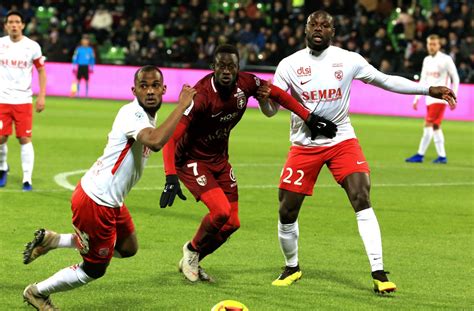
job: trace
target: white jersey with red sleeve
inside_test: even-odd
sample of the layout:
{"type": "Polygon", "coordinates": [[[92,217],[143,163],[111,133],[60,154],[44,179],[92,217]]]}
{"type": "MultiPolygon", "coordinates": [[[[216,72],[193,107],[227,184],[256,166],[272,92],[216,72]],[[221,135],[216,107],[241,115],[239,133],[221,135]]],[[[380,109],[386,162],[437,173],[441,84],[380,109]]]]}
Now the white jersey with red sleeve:
{"type": "Polygon", "coordinates": [[[273,84],[284,90],[290,89],[292,96],[309,109],[318,115],[334,122],[338,129],[336,137],[330,139],[323,136],[318,136],[312,141],[309,129],[302,119],[292,113],[291,118],[290,140],[293,145],[306,146],[332,146],[342,141],[356,137],[348,115],[349,109],[351,83],[354,78],[395,92],[413,94],[428,94],[428,87],[400,77],[386,75],[377,70],[360,55],[334,46],[330,46],[319,55],[313,55],[309,48],[302,49],[283,59],[279,64],[275,73],[273,84]]]}
{"type": "MultiPolygon", "coordinates": [[[[457,94],[460,80],[455,64],[450,56],[439,51],[434,56],[429,55],[424,58],[420,80],[420,83],[423,83],[434,86],[442,86],[451,87],[455,94],[457,94]]],[[[430,105],[434,103],[442,103],[447,104],[446,101],[428,96],[425,97],[426,105],[430,105]]],[[[415,97],[418,101],[419,96],[415,97]]]]}
{"type": "Polygon", "coordinates": [[[125,197],[140,178],[147,160],[152,150],[137,141],[137,136],[140,131],[145,128],[155,127],[155,118],[146,113],[136,100],[122,107],[119,111],[113,124],[112,129],[108,135],[108,141],[103,154],[86,173],[81,180],[82,187],[87,195],[98,204],[114,208],[122,207],[125,197]]]}
{"type": "Polygon", "coordinates": [[[32,103],[32,91],[31,87],[32,81],[32,74],[33,66],[39,68],[44,66],[44,59],[39,44],[25,36],[18,42],[12,42],[9,36],[0,37],[0,104],[23,104],[32,103]]]}

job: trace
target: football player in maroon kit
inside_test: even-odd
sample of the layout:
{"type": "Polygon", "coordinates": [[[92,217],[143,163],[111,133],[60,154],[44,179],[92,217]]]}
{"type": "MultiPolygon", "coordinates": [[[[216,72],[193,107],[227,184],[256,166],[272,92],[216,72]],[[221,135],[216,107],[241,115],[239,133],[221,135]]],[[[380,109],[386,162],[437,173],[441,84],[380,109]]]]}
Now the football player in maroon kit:
{"type": "MultiPolygon", "coordinates": [[[[191,281],[212,281],[199,265],[200,261],[220,247],[240,226],[238,214],[238,190],[237,181],[229,162],[228,147],[230,132],[243,116],[250,96],[259,97],[261,81],[257,76],[239,71],[239,53],[233,45],[219,45],[214,52],[213,72],[200,80],[195,86],[197,93],[191,105],[184,114],[173,136],[163,150],[166,179],[165,187],[160,199],[160,206],[164,207],[173,205],[176,194],[182,199],[186,199],[180,188],[178,177],[198,201],[202,201],[210,211],[205,215],[194,237],[183,246],[183,257],[179,263],[180,271],[191,281]]],[[[313,135],[335,136],[337,129],[333,123],[310,112],[289,95],[278,88],[271,85],[270,98],[295,113],[303,119],[313,135]]]]}

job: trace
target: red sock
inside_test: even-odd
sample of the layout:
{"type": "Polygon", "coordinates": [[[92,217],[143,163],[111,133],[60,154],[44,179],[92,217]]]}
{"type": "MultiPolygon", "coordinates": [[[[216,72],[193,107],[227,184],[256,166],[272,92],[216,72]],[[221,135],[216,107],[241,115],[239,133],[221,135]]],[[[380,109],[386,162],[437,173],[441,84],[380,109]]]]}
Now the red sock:
{"type": "Polygon", "coordinates": [[[226,223],[230,217],[231,211],[231,206],[226,196],[221,188],[214,188],[202,194],[200,199],[211,212],[202,219],[201,224],[196,233],[191,243],[192,246],[199,252],[215,239],[215,237],[219,231],[226,223]]]}
{"type": "Polygon", "coordinates": [[[199,256],[200,261],[208,255],[212,253],[216,250],[227,241],[227,240],[234,232],[240,228],[240,221],[238,215],[238,202],[230,202],[231,208],[231,215],[227,222],[219,231],[209,242],[206,246],[201,249],[199,256]]]}

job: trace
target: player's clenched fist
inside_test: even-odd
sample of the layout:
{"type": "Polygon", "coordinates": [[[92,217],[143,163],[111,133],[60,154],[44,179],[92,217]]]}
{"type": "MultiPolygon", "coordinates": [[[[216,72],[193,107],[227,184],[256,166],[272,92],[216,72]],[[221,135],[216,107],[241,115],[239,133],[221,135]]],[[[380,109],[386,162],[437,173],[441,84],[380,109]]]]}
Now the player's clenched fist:
{"type": "Polygon", "coordinates": [[[173,174],[174,175],[167,175],[166,177],[166,181],[165,186],[160,198],[160,208],[164,208],[168,206],[172,206],[174,202],[176,195],[183,200],[186,200],[186,198],[182,192],[179,181],[178,176],[173,174]]]}
{"type": "Polygon", "coordinates": [[[311,132],[311,139],[315,139],[317,135],[322,135],[328,138],[333,138],[336,136],[337,128],[336,124],[331,121],[319,116],[313,112],[309,116],[305,122],[311,132]]]}
{"type": "Polygon", "coordinates": [[[442,86],[433,86],[429,88],[429,96],[437,98],[442,99],[448,102],[449,106],[452,111],[456,106],[456,97],[453,91],[450,89],[446,87],[442,86]]]}
{"type": "Polygon", "coordinates": [[[190,105],[194,96],[197,92],[195,89],[190,86],[186,84],[184,84],[179,96],[179,103],[187,107],[190,105]]]}

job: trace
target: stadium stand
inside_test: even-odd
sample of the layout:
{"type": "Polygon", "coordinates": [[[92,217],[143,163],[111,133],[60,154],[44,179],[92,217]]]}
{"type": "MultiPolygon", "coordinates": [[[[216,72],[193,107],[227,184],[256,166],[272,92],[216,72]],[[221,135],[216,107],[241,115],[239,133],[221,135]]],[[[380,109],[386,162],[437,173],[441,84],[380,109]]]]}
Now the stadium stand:
{"type": "Polygon", "coordinates": [[[0,3],[0,16],[4,16],[9,9],[18,9],[25,15],[27,23],[25,34],[41,44],[49,61],[69,62],[82,35],[89,35],[96,52],[98,63],[137,65],[152,63],[162,66],[186,68],[191,67],[206,68],[215,46],[223,42],[237,45],[241,54],[241,67],[246,70],[272,71],[281,59],[304,46],[304,27],[306,16],[314,9],[324,9],[336,17],[336,32],[335,45],[358,52],[376,67],[385,72],[392,72],[412,78],[420,72],[423,59],[426,55],[425,40],[428,35],[435,33],[443,37],[443,50],[453,58],[458,69],[462,82],[474,83],[473,7],[470,1],[429,0],[407,1],[382,1],[366,0],[352,1],[336,0],[306,1],[312,4],[293,6],[291,1],[225,0],[193,1],[175,0],[140,0],[136,1],[114,0],[85,0],[79,1],[55,0],[7,1],[0,3]]]}

